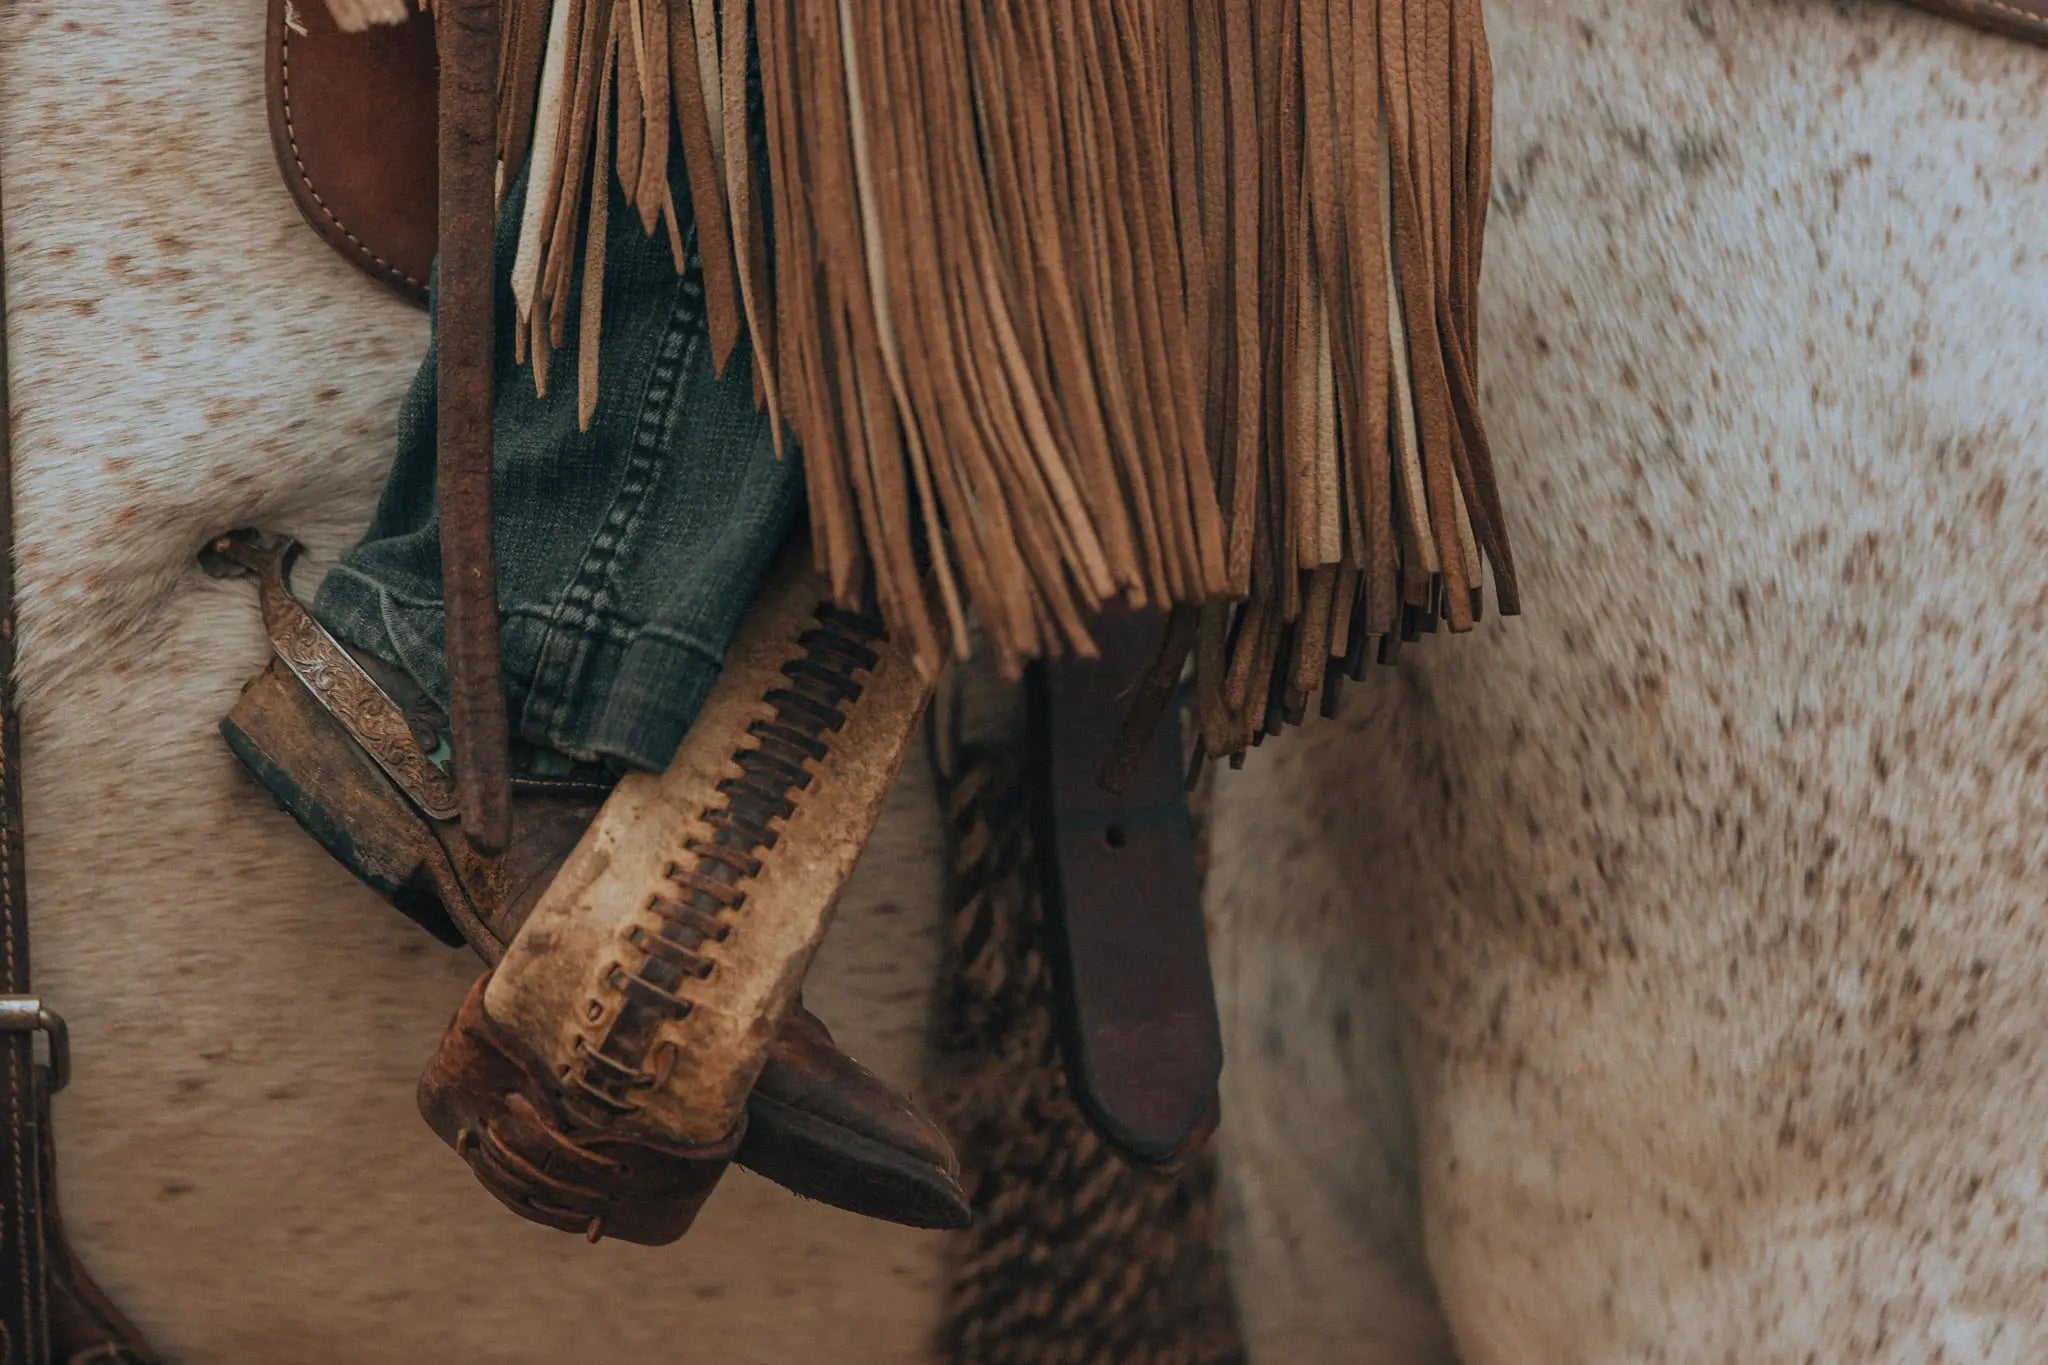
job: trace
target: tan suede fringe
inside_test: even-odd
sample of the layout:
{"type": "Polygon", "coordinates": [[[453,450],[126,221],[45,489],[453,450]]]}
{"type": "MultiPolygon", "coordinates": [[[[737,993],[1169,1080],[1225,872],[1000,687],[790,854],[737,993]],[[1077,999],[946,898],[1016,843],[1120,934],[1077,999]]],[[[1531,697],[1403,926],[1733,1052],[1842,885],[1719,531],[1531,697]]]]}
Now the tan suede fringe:
{"type": "MultiPolygon", "coordinates": [[[[758,400],[802,447],[819,565],[847,599],[867,589],[928,667],[963,647],[970,608],[1004,672],[1051,652],[1092,653],[1087,618],[1109,604],[1173,610],[1160,660],[1134,709],[1155,714],[1192,657],[1200,744],[1208,755],[1237,755],[1419,632],[1472,627],[1490,565],[1499,611],[1518,610],[1514,571],[1479,405],[1477,289],[1489,179],[1491,75],[1478,0],[505,0],[501,158],[533,165],[513,275],[522,355],[537,364],[564,344],[574,271],[600,269],[609,197],[590,188],[612,176],[643,231],[667,234],[680,267],[685,249],[666,171],[683,157],[718,364],[751,336],[758,400]]],[[[602,289],[585,288],[579,326],[581,407],[593,406],[602,289]]],[[[370,18],[392,0],[329,0],[370,18]]]]}

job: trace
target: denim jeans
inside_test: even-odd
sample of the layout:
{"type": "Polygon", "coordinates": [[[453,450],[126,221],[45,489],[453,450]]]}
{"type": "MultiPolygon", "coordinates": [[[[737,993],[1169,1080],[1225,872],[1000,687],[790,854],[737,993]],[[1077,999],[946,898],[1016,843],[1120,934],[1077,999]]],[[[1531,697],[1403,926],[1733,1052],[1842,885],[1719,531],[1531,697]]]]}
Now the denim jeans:
{"type": "MultiPolygon", "coordinates": [[[[720,377],[713,374],[696,253],[679,277],[665,231],[650,239],[611,184],[598,407],[588,431],[578,431],[575,330],[580,294],[571,300],[569,343],[551,356],[546,397],[537,397],[531,368],[513,364],[514,310],[509,281],[524,179],[507,196],[499,222],[494,488],[499,603],[506,688],[516,737],[572,758],[657,770],[667,765],[717,675],[727,644],[801,506],[802,474],[796,456],[777,458],[767,419],[756,412],[744,346],[720,377]]],[[[435,483],[435,351],[431,348],[400,411],[396,457],[371,526],[322,584],[312,609],[342,641],[397,664],[444,706],[447,700],[435,483]]],[[[679,214],[689,200],[676,158],[672,187],[679,214]]]]}

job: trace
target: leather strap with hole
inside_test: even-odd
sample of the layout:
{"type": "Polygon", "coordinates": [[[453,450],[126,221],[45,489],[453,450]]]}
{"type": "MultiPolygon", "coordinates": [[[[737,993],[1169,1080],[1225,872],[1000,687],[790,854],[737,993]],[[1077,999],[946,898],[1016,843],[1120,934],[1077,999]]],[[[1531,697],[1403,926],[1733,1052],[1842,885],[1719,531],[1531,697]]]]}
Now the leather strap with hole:
{"type": "Polygon", "coordinates": [[[1101,658],[1056,660],[1035,670],[1031,692],[1029,753],[1063,1053],[1073,1093],[1100,1134],[1135,1160],[1154,1165],[1177,1164],[1215,1124],[1222,1044],[1207,950],[1191,817],[1185,796],[1181,727],[1169,706],[1113,795],[1097,782],[1136,683],[1151,661],[1159,624],[1153,615],[1117,614],[1091,621],[1101,658]]]}
{"type": "Polygon", "coordinates": [[[497,274],[495,264],[499,27],[498,0],[440,0],[435,10],[438,53],[439,274],[436,287],[437,481],[449,713],[462,830],[470,845],[485,856],[502,853],[510,837],[509,721],[502,678],[492,493],[497,274]]]}

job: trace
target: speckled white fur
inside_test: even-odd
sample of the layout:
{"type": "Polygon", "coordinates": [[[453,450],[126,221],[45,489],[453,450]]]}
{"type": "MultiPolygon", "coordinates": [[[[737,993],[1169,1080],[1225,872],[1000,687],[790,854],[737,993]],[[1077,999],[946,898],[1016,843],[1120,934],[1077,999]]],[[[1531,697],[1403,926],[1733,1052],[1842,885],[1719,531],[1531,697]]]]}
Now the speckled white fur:
{"type": "MultiPolygon", "coordinates": [[[[1529,616],[1414,650],[1333,724],[1271,746],[1220,787],[1213,905],[1229,1047],[1224,1138],[1241,1295],[1262,1360],[1352,1363],[1566,1365],[1636,1362],[2032,1362],[2048,1356],[2048,1209],[2038,1137],[2048,1126],[2048,872],[2043,661],[2048,659],[2048,335],[2047,54],[1951,29],[1879,0],[1534,0],[1491,6],[1501,142],[1485,300],[1487,399],[1527,586],[1529,616]]],[[[185,1361],[921,1360],[934,1313],[940,1243],[807,1207],[737,1175],[679,1248],[584,1247],[503,1215],[416,1120],[411,1083],[471,970],[355,889],[236,769],[211,728],[263,652],[246,589],[201,578],[190,555],[213,532],[245,522],[292,529],[330,557],[367,515],[424,325],[341,264],[300,225],[272,167],[263,127],[256,0],[139,0],[97,8],[18,0],[0,9],[0,100],[20,494],[32,875],[39,983],[73,1018],[80,1077],[59,1111],[68,1213],[91,1265],[168,1350],[185,1361]]],[[[857,1051],[894,1076],[914,1075],[934,954],[937,866],[927,793],[911,780],[862,869],[811,993],[857,1051]]]]}
{"type": "Polygon", "coordinates": [[[1232,1015],[1231,1142],[1252,1282],[1303,1289],[1252,1302],[1267,1331],[1318,1319],[1371,1340],[1387,1319],[1329,1271],[1386,1247],[1369,1283],[1390,1294],[1433,1280],[1457,1358],[1469,1365],[2035,1362],[2048,1357],[2048,1204],[2040,1140],[2048,1119],[2048,382],[2048,143],[2040,135],[2048,55],[1877,2],[1535,0],[1488,7],[1499,78],[1497,180],[1485,282],[1486,398],[1524,578],[1526,617],[1413,649],[1337,727],[1268,748],[1219,794],[1215,902],[1232,1015]],[[1398,1045],[1406,1092],[1380,1067],[1398,1045]]]}

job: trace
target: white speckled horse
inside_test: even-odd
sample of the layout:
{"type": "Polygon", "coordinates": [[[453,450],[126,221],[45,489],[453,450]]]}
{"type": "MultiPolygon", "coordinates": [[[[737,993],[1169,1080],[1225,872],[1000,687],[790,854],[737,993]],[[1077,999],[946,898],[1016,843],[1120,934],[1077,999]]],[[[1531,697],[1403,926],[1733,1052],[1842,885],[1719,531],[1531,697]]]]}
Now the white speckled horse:
{"type": "MultiPolygon", "coordinates": [[[[2047,55],[1872,0],[1535,0],[1492,7],[1500,148],[1486,292],[1486,395],[1523,565],[1529,616],[1413,652],[1332,723],[1270,746],[1219,786],[1211,891],[1229,1050],[1222,1138],[1239,1291],[1257,1358],[1295,1363],[2030,1362],[2048,1358],[2048,996],[2048,436],[2047,55]]],[[[156,1342],[181,1361],[924,1360],[937,1308],[944,1240],[854,1220],[736,1177],[679,1247],[584,1246],[505,1215],[417,1121],[412,1083],[472,970],[355,887],[239,772],[213,727],[264,648],[244,592],[203,578],[192,551],[230,525],[287,527],[330,556],[366,518],[425,324],[333,257],[296,219],[264,139],[257,1],[14,2],[0,9],[0,113],[16,411],[31,873],[40,986],[72,1019],[79,1078],[58,1105],[67,1212],[84,1257],[156,1342]]],[[[853,1049],[894,1077],[916,1075],[937,948],[937,836],[925,783],[913,772],[865,863],[810,992],[853,1049]]]]}

